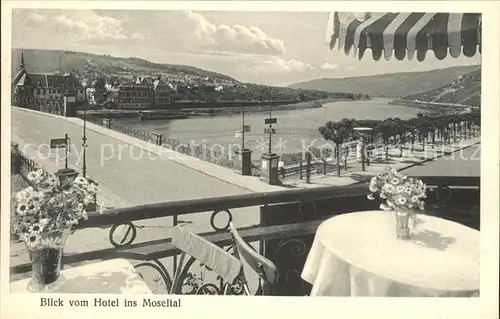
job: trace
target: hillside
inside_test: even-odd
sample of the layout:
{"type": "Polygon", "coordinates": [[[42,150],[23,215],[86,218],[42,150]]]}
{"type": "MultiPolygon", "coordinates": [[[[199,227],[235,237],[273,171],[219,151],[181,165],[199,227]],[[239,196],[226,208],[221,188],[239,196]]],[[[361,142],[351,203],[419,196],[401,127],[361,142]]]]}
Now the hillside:
{"type": "MultiPolygon", "coordinates": [[[[25,68],[28,72],[37,73],[69,72],[73,74],[79,79],[84,79],[90,83],[99,83],[99,90],[103,92],[105,83],[116,85],[120,83],[129,82],[135,77],[146,78],[156,78],[159,74],[175,85],[175,91],[172,95],[172,101],[207,101],[211,102],[222,101],[242,101],[266,99],[282,101],[286,104],[298,101],[304,101],[326,99],[348,99],[353,100],[370,98],[365,95],[339,91],[331,92],[312,90],[299,90],[286,87],[274,87],[240,82],[233,78],[223,74],[204,70],[193,66],[153,63],[143,59],[134,57],[124,58],[79,52],[54,50],[24,49],[25,68]]],[[[21,49],[12,49],[12,73],[15,74],[19,67],[21,56],[21,49]]],[[[99,93],[100,98],[103,99],[103,95],[99,93]]]]}
{"type": "MultiPolygon", "coordinates": [[[[76,70],[86,73],[92,73],[94,72],[107,77],[119,75],[125,76],[129,74],[154,75],[161,73],[167,75],[178,74],[182,72],[187,75],[204,78],[211,77],[232,82],[239,82],[234,79],[226,75],[208,71],[191,66],[153,63],[136,57],[126,58],[114,57],[107,55],[101,55],[79,52],[54,50],[24,49],[24,58],[28,72],[39,73],[48,73],[59,71],[60,67],[59,57],[61,57],[61,68],[63,72],[70,72],[76,70]]],[[[12,49],[12,72],[17,71],[20,62],[21,54],[21,49],[12,49]]]]}
{"type": "Polygon", "coordinates": [[[480,107],[481,103],[481,70],[477,69],[464,75],[448,84],[437,89],[422,93],[407,96],[402,99],[405,102],[424,102],[438,105],[443,103],[458,104],[477,107],[480,107]]]}
{"type": "Polygon", "coordinates": [[[310,89],[333,92],[349,92],[367,94],[371,96],[390,97],[403,97],[414,94],[430,91],[444,86],[455,80],[460,76],[469,72],[476,70],[479,66],[459,66],[422,72],[412,72],[385,74],[369,76],[346,78],[327,78],[298,83],[288,86],[297,89],[310,89]]]}

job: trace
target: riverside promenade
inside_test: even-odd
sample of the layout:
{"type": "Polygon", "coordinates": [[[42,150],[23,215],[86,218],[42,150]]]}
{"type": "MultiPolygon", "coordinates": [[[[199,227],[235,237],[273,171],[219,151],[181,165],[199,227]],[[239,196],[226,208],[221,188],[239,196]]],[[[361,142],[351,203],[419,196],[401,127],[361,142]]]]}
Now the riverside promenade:
{"type": "Polygon", "coordinates": [[[382,148],[377,151],[378,158],[372,160],[370,165],[365,166],[365,171],[361,171],[361,166],[359,162],[353,161],[348,162],[348,167],[346,171],[342,166],[341,174],[340,178],[336,176],[336,171],[330,172],[326,175],[317,174],[311,176],[310,184],[298,179],[291,179],[287,181],[288,186],[304,188],[324,187],[330,185],[348,185],[368,180],[376,174],[384,171],[387,166],[393,167],[409,176],[480,176],[480,137],[477,137],[464,140],[457,139],[457,141],[449,144],[441,145],[438,141],[434,147],[427,143],[424,151],[421,143],[415,143],[413,152],[404,147],[402,157],[399,148],[395,148],[389,147],[389,155],[387,161],[384,157],[382,148]]]}
{"type": "MultiPolygon", "coordinates": [[[[366,172],[361,172],[359,165],[354,165],[346,172],[342,170],[342,177],[336,177],[334,172],[324,176],[315,176],[308,185],[304,180],[285,181],[287,187],[271,186],[259,181],[257,177],[237,175],[230,169],[197,159],[109,129],[87,122],[87,175],[99,183],[98,203],[103,203],[106,208],[115,208],[180,200],[246,194],[256,192],[272,192],[286,190],[290,187],[297,188],[352,184],[379,172],[389,165],[402,169],[412,166],[419,169],[414,175],[449,175],[444,168],[434,174],[421,173],[428,166],[427,162],[438,156],[444,156],[443,149],[409,153],[405,151],[404,156],[398,159],[395,153],[400,150],[390,149],[390,162],[371,163],[366,172]]],[[[63,137],[66,132],[70,139],[71,149],[68,159],[69,166],[81,173],[82,167],[82,147],[83,121],[78,118],[69,118],[13,107],[12,112],[12,141],[19,143],[19,149],[49,172],[53,173],[64,166],[64,149],[53,150],[49,148],[50,139],[63,137]]],[[[84,229],[78,231],[68,239],[65,252],[70,253],[81,252],[112,247],[108,239],[109,233],[109,229],[84,229]]],[[[138,229],[136,242],[160,239],[170,236],[172,217],[166,217],[135,222],[138,229]]],[[[179,222],[190,230],[198,233],[212,230],[209,221],[211,211],[183,216],[179,222]]],[[[259,207],[246,207],[232,210],[234,222],[239,228],[259,223],[259,207]]],[[[11,260],[13,264],[28,262],[28,257],[22,244],[18,243],[12,245],[11,260]]],[[[463,148],[479,143],[480,139],[476,138],[446,146],[445,152],[455,152],[463,148]]]]}

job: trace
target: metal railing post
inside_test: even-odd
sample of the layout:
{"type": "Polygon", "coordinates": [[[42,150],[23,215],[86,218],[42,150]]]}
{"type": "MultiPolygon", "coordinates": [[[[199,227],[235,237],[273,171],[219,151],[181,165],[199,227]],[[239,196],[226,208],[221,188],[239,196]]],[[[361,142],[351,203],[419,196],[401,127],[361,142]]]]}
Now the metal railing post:
{"type": "Polygon", "coordinates": [[[310,152],[306,152],[305,154],[306,160],[306,183],[310,183],[311,167],[311,159],[312,157],[310,152]]]}
{"type": "Polygon", "coordinates": [[[301,181],[303,178],[303,174],[302,170],[303,166],[302,158],[299,163],[299,174],[301,181]]]}

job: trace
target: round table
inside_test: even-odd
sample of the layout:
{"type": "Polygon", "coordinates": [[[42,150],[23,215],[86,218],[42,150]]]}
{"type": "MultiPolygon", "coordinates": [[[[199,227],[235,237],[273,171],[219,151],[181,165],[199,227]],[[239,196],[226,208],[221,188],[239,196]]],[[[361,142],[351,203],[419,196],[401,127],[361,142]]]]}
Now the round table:
{"type": "Polygon", "coordinates": [[[413,296],[418,297],[433,296],[453,297],[464,296],[478,296],[480,277],[479,261],[480,237],[478,231],[454,222],[426,215],[417,215],[419,224],[411,228],[411,240],[400,240],[396,238],[394,211],[366,211],[345,214],[330,218],[321,224],[318,229],[302,273],[302,278],[313,285],[311,296],[413,296]]]}

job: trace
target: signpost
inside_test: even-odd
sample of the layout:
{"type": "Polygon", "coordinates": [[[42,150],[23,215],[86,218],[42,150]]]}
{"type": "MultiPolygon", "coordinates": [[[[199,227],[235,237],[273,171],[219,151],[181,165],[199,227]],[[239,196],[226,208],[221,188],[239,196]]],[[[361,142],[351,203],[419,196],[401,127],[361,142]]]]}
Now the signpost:
{"type": "Polygon", "coordinates": [[[277,118],[267,118],[269,119],[265,119],[265,124],[267,125],[276,124],[277,122],[277,118]]]}
{"type": "Polygon", "coordinates": [[[268,153],[262,154],[261,159],[261,165],[260,180],[265,182],[271,185],[275,185],[279,184],[278,171],[278,162],[279,156],[272,153],[272,135],[277,133],[275,129],[272,125],[277,123],[277,118],[272,118],[272,105],[270,100],[269,103],[269,118],[265,119],[264,123],[269,126],[264,128],[264,133],[269,135],[269,142],[268,153]]]}
{"type": "Polygon", "coordinates": [[[52,139],[50,141],[50,147],[51,149],[56,148],[65,148],[65,169],[68,169],[68,160],[69,144],[68,142],[69,138],[67,133],[66,133],[64,138],[60,138],[52,139]]]}
{"type": "Polygon", "coordinates": [[[265,128],[264,131],[265,134],[269,134],[269,146],[268,153],[271,154],[272,154],[272,135],[275,134],[276,134],[276,130],[272,127],[272,124],[276,124],[277,122],[277,118],[273,118],[272,115],[272,109],[271,102],[269,102],[269,118],[265,119],[265,125],[269,125],[269,127],[265,128]]]}
{"type": "Polygon", "coordinates": [[[59,138],[55,139],[51,139],[50,142],[50,148],[66,148],[66,138],[59,138]]]}

